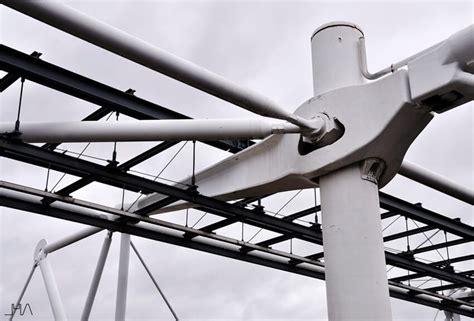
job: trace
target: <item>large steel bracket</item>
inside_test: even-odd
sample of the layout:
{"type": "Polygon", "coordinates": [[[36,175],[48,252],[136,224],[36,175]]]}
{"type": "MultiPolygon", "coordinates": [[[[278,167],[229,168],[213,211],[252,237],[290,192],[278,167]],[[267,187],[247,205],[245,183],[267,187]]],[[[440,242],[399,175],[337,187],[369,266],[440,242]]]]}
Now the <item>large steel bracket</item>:
{"type": "MultiPolygon", "coordinates": [[[[404,69],[377,81],[361,85],[342,88],[314,97],[305,102],[294,113],[310,120],[322,112],[336,118],[344,127],[344,135],[332,144],[311,151],[301,152],[304,142],[300,135],[288,135],[272,136],[255,145],[224,160],[196,175],[196,183],[201,194],[227,200],[264,195],[294,189],[317,187],[319,177],[350,164],[370,158],[377,158],[385,163],[385,169],[379,180],[379,186],[386,185],[397,172],[408,147],[433,117],[429,107],[413,102],[410,95],[408,73],[404,69]]],[[[154,195],[139,203],[139,207],[146,206],[161,199],[161,195],[154,195]]],[[[182,207],[167,207],[166,211],[182,207]]],[[[309,144],[303,148],[311,148],[309,144]]]]}
{"type": "MultiPolygon", "coordinates": [[[[224,200],[230,200],[253,196],[262,196],[277,192],[318,186],[319,177],[354,163],[369,159],[377,159],[382,165],[383,170],[378,178],[379,187],[386,185],[398,171],[405,154],[411,144],[434,116],[434,112],[440,113],[473,100],[474,96],[474,26],[470,26],[457,33],[438,45],[409,61],[406,69],[401,69],[376,81],[359,85],[340,88],[312,98],[302,104],[294,113],[308,120],[328,114],[328,119],[335,120],[334,126],[339,128],[334,132],[343,133],[342,137],[338,137],[329,145],[319,146],[299,135],[291,134],[270,137],[253,146],[226,159],[197,174],[195,178],[201,194],[224,200]]],[[[162,195],[153,195],[139,202],[138,207],[144,207],[161,199],[162,195]]],[[[158,211],[168,211],[190,206],[177,203],[158,211]]]]}

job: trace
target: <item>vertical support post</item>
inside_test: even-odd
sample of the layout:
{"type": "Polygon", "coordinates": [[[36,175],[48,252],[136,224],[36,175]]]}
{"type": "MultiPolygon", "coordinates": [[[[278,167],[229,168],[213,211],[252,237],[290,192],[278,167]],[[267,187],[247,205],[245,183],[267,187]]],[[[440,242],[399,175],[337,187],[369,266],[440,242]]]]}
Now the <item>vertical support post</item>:
{"type": "MultiPolygon", "coordinates": [[[[377,173],[382,165],[373,160],[366,160],[335,171],[320,178],[321,197],[327,300],[329,321],[357,320],[362,321],[392,321],[384,253],[378,194],[377,173]]],[[[325,25],[316,30],[312,38],[312,49],[314,90],[315,96],[337,88],[364,83],[364,79],[359,67],[358,46],[359,38],[363,35],[361,30],[352,23],[337,22],[325,25]]],[[[349,101],[347,108],[351,108],[349,101]]]]}
{"type": "Polygon", "coordinates": [[[55,320],[58,321],[63,321],[67,319],[63,304],[51,266],[47,254],[43,251],[47,243],[43,238],[38,244],[35,251],[35,257],[36,261],[40,268],[43,278],[49,299],[55,320]]]}
{"type": "Polygon", "coordinates": [[[103,242],[103,243],[97,264],[90,287],[88,294],[81,317],[81,321],[86,321],[89,319],[91,311],[97,291],[103,271],[109,250],[112,239],[112,232],[109,231],[103,242]]]}
{"type": "Polygon", "coordinates": [[[128,282],[129,261],[130,253],[130,235],[122,232],[121,237],[120,251],[118,276],[117,293],[116,302],[115,321],[125,321],[126,313],[127,292],[128,282]]]}

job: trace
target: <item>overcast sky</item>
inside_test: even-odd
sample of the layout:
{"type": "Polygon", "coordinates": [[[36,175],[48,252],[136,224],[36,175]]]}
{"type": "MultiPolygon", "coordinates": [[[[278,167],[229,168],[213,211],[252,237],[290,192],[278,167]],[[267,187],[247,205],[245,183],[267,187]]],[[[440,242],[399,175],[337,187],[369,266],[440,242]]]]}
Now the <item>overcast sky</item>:
{"type": "MultiPolygon", "coordinates": [[[[434,44],[472,23],[474,12],[472,2],[306,2],[235,2],[84,1],[72,1],[70,5],[155,45],[270,97],[291,111],[312,96],[310,37],[315,28],[330,21],[343,20],[357,23],[365,32],[369,69],[375,71],[434,44]]],[[[135,242],[181,319],[186,320],[327,320],[325,282],[135,237],[135,242]]],[[[43,53],[42,59],[120,89],[135,88],[138,96],[196,118],[256,117],[242,109],[193,89],[2,6],[0,10],[0,34],[2,43],[26,53],[36,50],[43,53]]],[[[17,297],[31,267],[35,245],[43,237],[53,242],[84,226],[33,214],[2,208],[0,218],[0,311],[2,320],[17,297]]],[[[473,106],[472,102],[435,118],[409,149],[406,158],[470,188],[474,188],[473,165],[473,106]]],[[[105,232],[100,233],[51,255],[51,261],[70,320],[78,321],[105,232]]],[[[25,85],[22,121],[77,120],[95,110],[96,106],[26,81],[25,85]]],[[[172,320],[171,316],[136,258],[132,255],[130,267],[128,315],[130,320],[172,320]]],[[[472,225],[473,207],[398,176],[383,190],[412,202],[422,202],[425,207],[472,225]]],[[[115,234],[91,320],[113,320],[117,272],[119,235],[115,234]]],[[[44,189],[46,170],[1,159],[1,179],[44,189]]],[[[37,270],[24,299],[32,308],[35,316],[18,318],[26,320],[52,320],[52,315],[42,280],[37,270]]],[[[434,320],[436,310],[392,298],[393,320],[434,320]]],[[[79,198],[114,206],[120,202],[121,191],[95,183],[72,195],[79,198]]],[[[18,81],[0,96],[0,113],[2,121],[15,121],[20,86],[18,81]]],[[[191,144],[187,144],[180,155],[162,175],[175,181],[191,173],[191,144]]],[[[179,148],[182,144],[136,167],[140,171],[156,175],[179,148]]],[[[197,144],[197,168],[201,169],[224,157],[225,153],[197,144]]],[[[118,148],[119,162],[132,157],[154,143],[119,143],[118,148]]],[[[281,212],[286,215],[313,203],[312,191],[305,191],[281,212]]],[[[92,144],[86,154],[109,159],[113,148],[109,144],[92,144]]],[[[288,192],[263,202],[267,209],[276,211],[296,192],[288,192]]],[[[295,253],[304,255],[316,252],[317,248],[295,242],[295,253]]],[[[451,257],[472,252],[472,244],[452,248],[451,257]]],[[[239,238],[240,227],[230,227],[221,233],[239,238]]],[[[173,221],[184,223],[184,212],[164,216],[173,221]]],[[[79,152],[85,144],[63,144],[62,148],[79,152]]],[[[389,228],[386,233],[399,231],[405,226],[401,220],[389,228]]],[[[443,252],[426,254],[423,259],[439,261],[443,252]]],[[[50,188],[62,175],[53,172],[50,179],[50,188]]],[[[393,242],[393,248],[404,250],[405,242],[393,242]]],[[[75,180],[68,176],[55,189],[75,180]]],[[[471,262],[455,268],[473,270],[471,262]]],[[[197,220],[199,213],[191,211],[191,224],[197,220]]],[[[137,195],[128,193],[125,201],[132,202],[137,195]]],[[[411,238],[416,245],[423,241],[423,236],[411,238]]],[[[444,238],[440,232],[432,242],[441,242],[444,238]]],[[[274,247],[288,250],[288,242],[274,247]]],[[[263,239],[270,234],[262,233],[258,237],[263,239]]],[[[207,217],[198,226],[206,225],[207,217]]],[[[441,312],[436,320],[442,320],[441,312]]]]}

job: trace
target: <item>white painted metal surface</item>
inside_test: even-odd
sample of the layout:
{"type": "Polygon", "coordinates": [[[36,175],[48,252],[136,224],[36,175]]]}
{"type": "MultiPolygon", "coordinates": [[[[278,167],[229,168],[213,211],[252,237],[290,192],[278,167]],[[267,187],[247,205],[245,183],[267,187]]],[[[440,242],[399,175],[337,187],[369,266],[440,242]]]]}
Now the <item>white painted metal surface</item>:
{"type": "Polygon", "coordinates": [[[91,283],[81,317],[81,321],[85,321],[89,320],[90,315],[94,301],[98,288],[104,268],[111,243],[112,239],[112,232],[109,231],[104,239],[103,243],[94,274],[91,283]]]}
{"type": "MultiPolygon", "coordinates": [[[[358,51],[354,52],[354,48],[358,48],[358,40],[363,34],[360,27],[352,23],[344,22],[332,22],[323,25],[315,30],[312,35],[311,40],[313,79],[313,87],[315,96],[317,96],[336,89],[365,83],[364,78],[360,71],[358,51]],[[347,28],[338,28],[338,34],[334,35],[330,32],[323,32],[327,29],[334,30],[334,26],[349,27],[347,28]],[[327,66],[328,61],[322,57],[333,56],[337,64],[333,63],[327,66]],[[353,35],[353,30],[360,31],[357,34],[353,35]]],[[[353,108],[348,106],[347,108],[353,108]]]]}
{"type": "Polygon", "coordinates": [[[65,312],[63,303],[58,289],[55,277],[48,259],[47,254],[43,251],[47,244],[46,240],[42,239],[38,244],[35,250],[35,259],[40,268],[52,310],[54,317],[55,321],[63,321],[67,320],[66,314],[65,312]]]}
{"type": "Polygon", "coordinates": [[[11,313],[11,314],[8,320],[11,321],[12,321],[18,309],[16,308],[20,308],[23,297],[37,267],[36,261],[33,265],[31,270],[24,285],[16,302],[14,306],[15,308],[11,313]]]}
{"type": "MultiPolygon", "coordinates": [[[[22,122],[20,126],[20,134],[19,138],[26,142],[36,143],[41,142],[100,142],[123,141],[152,141],[175,140],[196,140],[207,141],[231,139],[262,139],[273,134],[296,133],[301,133],[301,128],[290,123],[268,119],[187,119],[183,120],[150,120],[115,122],[76,121],[72,122],[22,122]]],[[[15,123],[0,123],[0,133],[10,133],[14,131],[15,123]]],[[[318,117],[319,129],[325,123],[318,117]]]]}
{"type": "Polygon", "coordinates": [[[2,0],[1,3],[9,7],[89,42],[137,63],[194,87],[260,115],[286,120],[299,126],[313,128],[312,122],[291,113],[273,101],[249,89],[240,86],[212,72],[143,41],[103,22],[93,18],[59,2],[2,0]]]}
{"type": "Polygon", "coordinates": [[[56,241],[52,243],[48,243],[43,249],[44,253],[49,254],[62,248],[81,240],[97,233],[103,230],[103,229],[95,227],[89,227],[68,236],[63,239],[56,241]]]}
{"type": "Polygon", "coordinates": [[[327,301],[329,321],[383,321],[392,320],[385,261],[379,205],[378,186],[372,182],[361,179],[361,165],[357,163],[320,178],[325,271],[327,301]]]}
{"type": "Polygon", "coordinates": [[[128,279],[129,265],[130,251],[130,235],[128,234],[122,233],[121,236],[120,250],[119,265],[118,278],[117,289],[116,304],[115,317],[115,321],[126,321],[126,309],[127,299],[128,279]]]}
{"type": "Polygon", "coordinates": [[[455,33],[434,50],[414,60],[408,62],[408,70],[410,82],[410,90],[413,100],[419,104],[426,104],[431,103],[437,105],[433,109],[438,112],[442,112],[463,104],[474,99],[474,24],[455,33]]]}
{"type": "Polygon", "coordinates": [[[399,170],[399,174],[425,185],[470,204],[474,206],[474,191],[464,186],[458,184],[443,176],[422,167],[409,161],[405,160],[399,170]]]}
{"type": "MultiPolygon", "coordinates": [[[[392,321],[387,277],[379,208],[378,187],[376,182],[361,178],[365,176],[378,179],[363,172],[363,161],[354,163],[319,178],[321,197],[322,223],[327,301],[329,321],[392,321]]],[[[335,23],[320,27],[312,38],[313,58],[313,78],[315,95],[344,86],[356,85],[364,81],[360,69],[358,57],[358,41],[362,34],[360,29],[351,24],[335,23]]],[[[349,110],[358,106],[346,105],[349,110]]]]}
{"type": "MultiPolygon", "coordinates": [[[[294,135],[274,136],[200,173],[196,178],[200,193],[227,200],[319,185],[321,189],[329,320],[391,320],[379,213],[378,186],[383,186],[395,175],[410,144],[429,122],[433,116],[431,111],[441,112],[474,99],[474,44],[472,40],[473,26],[456,34],[440,45],[418,54],[411,60],[402,62],[408,64],[408,70],[401,70],[374,83],[364,84],[364,73],[367,78],[376,77],[363,72],[365,68],[359,64],[360,57],[359,50],[361,31],[354,24],[339,22],[323,26],[312,36],[315,97],[307,101],[293,114],[262,96],[242,88],[206,70],[154,47],[65,6],[41,2],[2,1],[9,6],[141,64],[259,114],[286,120],[301,127],[319,128],[312,120],[319,113],[328,113],[338,117],[345,129],[345,134],[337,143],[318,149],[301,152],[302,141],[294,135]],[[380,177],[364,178],[363,161],[375,157],[385,168],[380,177]]],[[[22,139],[33,141],[39,137],[49,142],[62,141],[84,141],[84,136],[106,141],[129,140],[131,136],[143,141],[142,131],[131,128],[125,133],[118,131],[105,132],[104,128],[83,129],[90,124],[76,124],[67,128],[65,124],[58,125],[55,138],[49,137],[54,129],[52,125],[46,131],[44,125],[37,127],[35,133],[28,133],[28,125],[24,124],[22,139]]],[[[123,234],[122,238],[117,293],[116,320],[125,320],[130,235],[123,234]]],[[[38,250],[38,259],[56,319],[66,319],[43,244],[38,250]]],[[[206,128],[180,136],[190,128],[182,128],[174,132],[171,128],[163,133],[167,138],[153,136],[153,140],[252,138],[247,136],[220,136],[206,128]]],[[[139,207],[145,206],[161,197],[154,195],[139,203],[139,207]]],[[[439,185],[431,175],[425,175],[432,184],[439,185]]],[[[298,132],[299,128],[290,127],[289,132],[298,132]]],[[[240,127],[230,132],[241,134],[240,127]]],[[[450,191],[459,196],[459,191],[450,191]]]]}
{"type": "MultiPolygon", "coordinates": [[[[295,113],[309,119],[320,113],[326,112],[340,121],[345,129],[344,135],[333,144],[303,154],[299,153],[302,144],[296,135],[287,135],[270,137],[259,143],[197,174],[196,181],[202,194],[228,200],[317,186],[319,177],[338,169],[368,158],[379,158],[385,163],[385,168],[379,180],[379,187],[386,185],[399,170],[408,147],[434,116],[429,106],[420,101],[414,101],[410,89],[418,82],[423,82],[422,75],[416,71],[421,68],[432,68],[433,73],[447,69],[443,62],[449,60],[449,70],[463,77],[448,78],[441,84],[434,84],[434,89],[424,91],[433,94],[432,99],[437,100],[436,95],[455,89],[462,95],[461,99],[442,108],[450,108],[457,105],[461,102],[474,99],[473,87],[460,86],[467,83],[458,80],[469,80],[472,76],[471,65],[474,60],[474,51],[467,50],[472,45],[465,33],[473,28],[469,27],[444,41],[442,46],[435,46],[416,55],[413,61],[408,64],[408,70],[402,69],[376,81],[365,83],[361,70],[359,55],[361,32],[358,39],[352,39],[350,46],[351,54],[341,54],[341,72],[332,70],[322,71],[320,76],[332,81],[340,74],[342,82],[331,88],[328,82],[316,80],[316,85],[320,84],[321,89],[315,97],[310,99],[297,109],[295,113]],[[432,56],[445,58],[433,60],[432,56]],[[351,84],[350,79],[358,80],[351,84]],[[415,68],[415,72],[409,70],[415,68]]],[[[142,200],[137,207],[145,206],[160,199],[160,195],[153,195],[142,200]]],[[[327,47],[314,47],[313,57],[327,54],[327,47]]],[[[342,33],[333,40],[332,45],[343,44],[348,35],[342,33]]],[[[157,212],[173,210],[188,206],[183,204],[162,209],[157,212]]],[[[426,99],[425,95],[418,99],[426,99]]]]}

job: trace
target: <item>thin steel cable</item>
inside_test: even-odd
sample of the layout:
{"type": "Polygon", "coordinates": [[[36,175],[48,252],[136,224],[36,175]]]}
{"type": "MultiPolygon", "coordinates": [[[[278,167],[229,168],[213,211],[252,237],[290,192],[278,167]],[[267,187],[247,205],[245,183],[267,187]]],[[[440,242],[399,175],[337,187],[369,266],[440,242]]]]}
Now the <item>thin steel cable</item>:
{"type": "MultiPolygon", "coordinates": [[[[279,214],[285,207],[299,195],[302,191],[302,189],[301,189],[290,198],[273,216],[275,216],[279,214]]],[[[247,242],[251,242],[263,229],[264,228],[260,228],[247,242]]]]}
{"type": "MultiPolygon", "coordinates": [[[[419,288],[423,285],[434,279],[433,277],[432,277],[428,279],[423,282],[417,286],[415,287],[418,288],[419,288]]],[[[421,281],[420,279],[419,281],[421,281]]]]}
{"type": "Polygon", "coordinates": [[[426,236],[425,234],[426,239],[427,240],[425,240],[416,247],[415,250],[419,248],[426,243],[429,242],[431,243],[431,238],[432,238],[438,234],[441,230],[438,230],[434,232],[431,236],[427,237],[426,236]]]}
{"type": "Polygon", "coordinates": [[[208,212],[206,212],[190,227],[193,228],[208,214],[208,212]]]}
{"type": "Polygon", "coordinates": [[[88,155],[83,153],[82,155],[81,155],[77,152],[70,151],[65,149],[57,148],[55,149],[64,153],[67,153],[75,155],[79,155],[82,157],[89,158],[105,162],[107,162],[110,160],[96,156],[88,155]]]}
{"type": "MultiPolygon", "coordinates": [[[[63,174],[56,183],[51,190],[52,191],[54,192],[55,189],[58,185],[64,178],[64,177],[68,174],[64,173],[63,174]]],[[[79,154],[77,157],[78,158],[80,158],[88,147],[90,146],[91,142],[89,142],[83,149],[79,154]]]]}
{"type": "MultiPolygon", "coordinates": [[[[445,259],[441,254],[438,249],[435,249],[436,251],[442,259],[442,260],[446,260],[445,259]]],[[[421,228],[420,227],[412,218],[412,222],[416,225],[414,226],[417,226],[417,228],[421,228]]],[[[427,237],[427,235],[423,232],[422,232],[425,237],[427,237]]],[[[431,241],[430,239],[429,243],[430,241],[430,244],[434,245],[431,241]]]]}
{"type": "Polygon", "coordinates": [[[393,224],[400,218],[403,216],[399,215],[398,216],[397,218],[396,218],[384,228],[383,228],[382,232],[383,232],[387,229],[393,224]]]}
{"type": "MultiPolygon", "coordinates": [[[[158,177],[156,180],[161,180],[176,184],[188,187],[190,185],[180,182],[176,181],[162,177],[158,177]]],[[[127,172],[134,173],[149,177],[154,178],[156,177],[156,175],[151,174],[135,170],[131,170],[131,169],[127,172]]]]}
{"type": "Polygon", "coordinates": [[[168,300],[159,286],[156,280],[153,276],[151,272],[146,264],[132,241],[130,241],[130,244],[134,252],[145,269],[162,298],[175,319],[177,321],[179,320],[177,315],[168,300]]]}
{"type": "MultiPolygon", "coordinates": [[[[173,156],[159,173],[154,177],[153,181],[156,181],[159,177],[167,168],[174,160],[179,154],[186,145],[189,142],[187,141],[186,141],[173,156]]],[[[135,205],[138,200],[145,194],[140,194],[135,200],[127,209],[127,211],[129,211],[131,207],[135,205]]]]}

